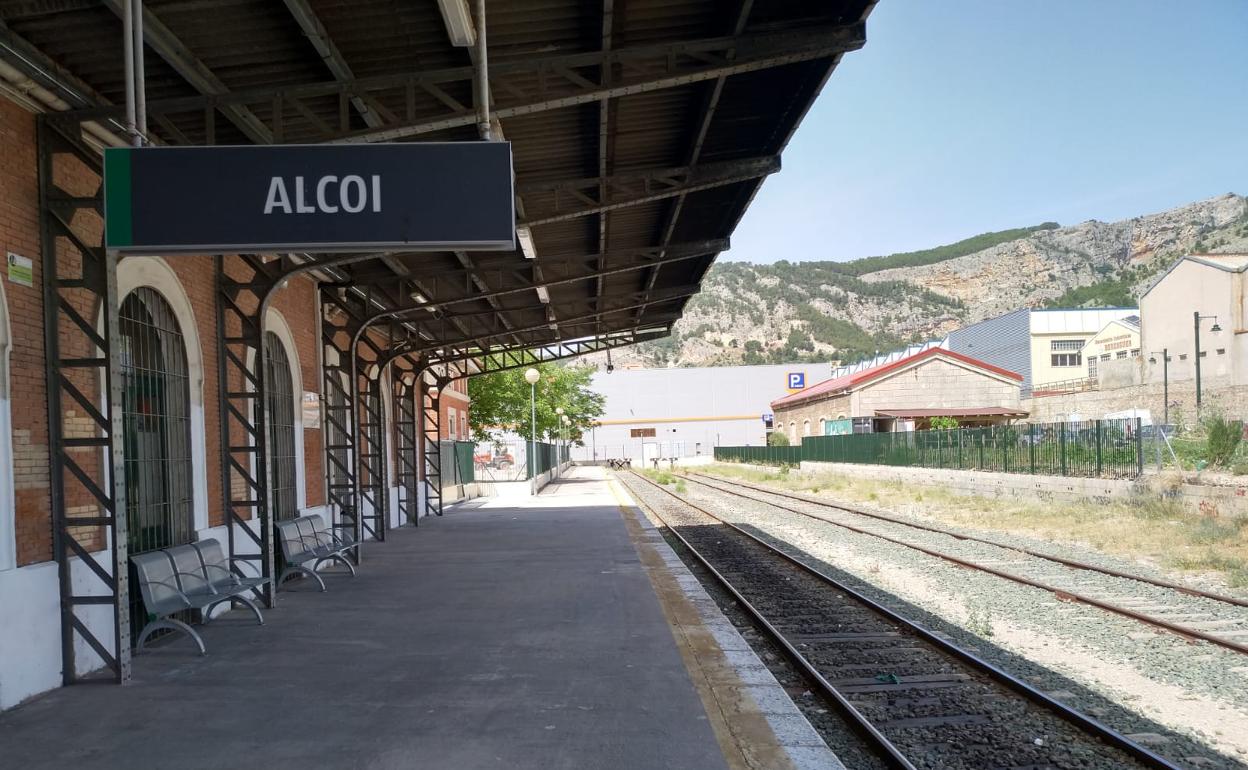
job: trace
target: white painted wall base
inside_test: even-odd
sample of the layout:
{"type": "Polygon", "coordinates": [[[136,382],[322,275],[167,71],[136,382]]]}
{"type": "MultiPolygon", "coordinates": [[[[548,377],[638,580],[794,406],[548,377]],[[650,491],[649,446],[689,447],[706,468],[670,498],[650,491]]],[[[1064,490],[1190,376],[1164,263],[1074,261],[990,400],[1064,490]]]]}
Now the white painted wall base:
{"type": "Polygon", "coordinates": [[[45,562],[0,572],[0,605],[3,609],[4,624],[0,624],[0,709],[8,709],[35,695],[61,685],[61,657],[58,568],[55,562],[45,562]]]}

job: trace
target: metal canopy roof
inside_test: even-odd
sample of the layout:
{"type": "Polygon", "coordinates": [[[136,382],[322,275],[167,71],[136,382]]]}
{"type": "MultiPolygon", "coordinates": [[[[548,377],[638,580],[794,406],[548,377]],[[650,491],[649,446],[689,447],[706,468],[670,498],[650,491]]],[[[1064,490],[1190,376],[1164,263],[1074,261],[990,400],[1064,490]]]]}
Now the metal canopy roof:
{"type": "MultiPolygon", "coordinates": [[[[865,44],[864,21],[875,0],[598,0],[488,0],[486,14],[489,48],[489,86],[496,137],[513,142],[518,226],[530,232],[537,259],[514,253],[433,252],[348,257],[283,255],[283,266],[316,264],[329,283],[365,291],[394,346],[447,359],[502,348],[514,350],[627,332],[637,340],[668,334],[765,177],[780,168],[780,152],[843,54],[865,44]]],[[[213,144],[476,140],[472,49],[452,46],[438,3],[428,0],[146,0],[144,12],[149,139],[162,144],[213,144]]],[[[0,57],[71,106],[48,117],[76,134],[89,121],[119,133],[124,89],[120,0],[0,1],[0,57]]]]}

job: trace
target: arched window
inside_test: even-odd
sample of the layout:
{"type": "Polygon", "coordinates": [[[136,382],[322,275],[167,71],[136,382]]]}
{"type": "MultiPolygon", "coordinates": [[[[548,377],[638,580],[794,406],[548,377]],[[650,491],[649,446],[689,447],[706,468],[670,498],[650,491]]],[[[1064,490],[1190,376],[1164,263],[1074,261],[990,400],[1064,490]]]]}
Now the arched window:
{"type": "Polygon", "coordinates": [[[127,296],[120,307],[120,358],[123,396],[124,456],[129,552],[140,553],[192,541],[193,503],[189,376],[183,334],[169,304],[151,287],[140,287],[127,296]]]}
{"type": "Polygon", "coordinates": [[[820,417],[818,423],[818,435],[825,435],[826,431],[827,417],[820,417]]]}
{"type": "MultiPolygon", "coordinates": [[[[194,529],[193,472],[190,420],[189,370],[182,331],[169,305],[157,290],[143,285],[126,296],[119,311],[119,353],[122,390],[124,478],[126,489],[127,543],[131,555],[192,542],[194,529]]],[[[130,591],[131,634],[137,634],[146,621],[139,591],[130,591]]]]}
{"type": "Polygon", "coordinates": [[[796,443],[797,437],[797,430],[795,421],[791,421],[789,424],[789,435],[791,443],[796,443]]]}
{"type": "Polygon", "coordinates": [[[803,427],[802,436],[809,436],[811,424],[809,419],[805,419],[803,423],[803,427]]]}
{"type": "Polygon", "coordinates": [[[293,383],[290,360],[280,339],[274,332],[265,332],[263,353],[265,385],[267,393],[265,404],[267,428],[270,497],[273,506],[272,515],[275,521],[298,517],[295,436],[295,417],[293,383]]]}

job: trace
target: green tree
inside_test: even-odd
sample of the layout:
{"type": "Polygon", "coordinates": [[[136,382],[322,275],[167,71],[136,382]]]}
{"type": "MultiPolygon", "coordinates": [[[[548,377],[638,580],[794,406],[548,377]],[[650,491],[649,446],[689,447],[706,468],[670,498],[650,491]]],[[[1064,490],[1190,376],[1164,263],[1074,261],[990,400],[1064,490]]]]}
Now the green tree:
{"type": "MultiPolygon", "coordinates": [[[[588,388],[594,371],[594,366],[568,366],[557,364],[539,364],[534,366],[542,376],[535,387],[536,401],[537,435],[541,441],[559,436],[560,417],[556,410],[561,407],[570,421],[566,436],[578,444],[583,444],[582,437],[604,412],[604,397],[588,388]]],[[[495,440],[509,428],[528,439],[531,433],[530,386],[523,377],[527,367],[471,377],[468,382],[468,391],[472,402],[469,421],[473,439],[481,442],[495,440]]]]}
{"type": "Polygon", "coordinates": [[[772,431],[767,437],[767,446],[789,446],[790,442],[786,434],[781,430],[777,429],[772,431]]]}

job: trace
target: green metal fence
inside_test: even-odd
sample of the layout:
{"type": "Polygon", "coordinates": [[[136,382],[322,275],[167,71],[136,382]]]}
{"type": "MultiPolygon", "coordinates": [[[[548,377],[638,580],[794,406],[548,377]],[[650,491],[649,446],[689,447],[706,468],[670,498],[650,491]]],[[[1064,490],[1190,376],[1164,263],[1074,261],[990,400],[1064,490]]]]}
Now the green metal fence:
{"type": "Polygon", "coordinates": [[[745,462],[763,464],[780,465],[784,464],[797,465],[802,459],[802,446],[729,446],[729,447],[714,447],[714,459],[719,462],[745,462]]]}
{"type": "Polygon", "coordinates": [[[1139,419],[1013,425],[958,429],[804,437],[801,447],[715,447],[716,461],[735,461],[777,465],[813,461],[974,470],[1086,477],[1134,477],[1143,472],[1143,447],[1139,419]]]}
{"type": "Polygon", "coordinates": [[[570,447],[566,444],[555,445],[551,443],[538,441],[536,445],[535,459],[537,464],[535,472],[533,463],[529,463],[530,472],[539,475],[555,467],[557,456],[560,463],[566,462],[570,456],[570,447]]]}
{"type": "Polygon", "coordinates": [[[442,476],[442,486],[467,484],[475,481],[475,469],[473,456],[475,448],[474,443],[466,441],[442,441],[440,445],[440,449],[442,476]]]}

